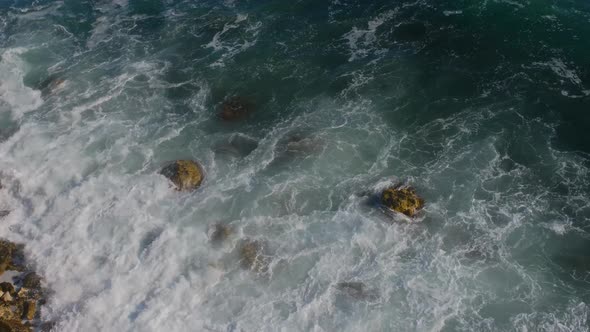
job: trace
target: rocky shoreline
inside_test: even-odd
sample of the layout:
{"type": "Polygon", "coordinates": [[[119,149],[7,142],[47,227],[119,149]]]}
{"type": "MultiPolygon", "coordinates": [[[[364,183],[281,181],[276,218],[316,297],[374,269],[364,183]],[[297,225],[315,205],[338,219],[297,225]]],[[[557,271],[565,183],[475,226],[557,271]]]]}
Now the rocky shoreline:
{"type": "Polygon", "coordinates": [[[39,309],[46,301],[47,291],[43,286],[42,278],[34,271],[30,269],[26,263],[24,252],[24,245],[0,239],[0,281],[0,324],[0,332],[25,332],[37,330],[46,331],[51,329],[52,324],[41,322],[39,309]]]}

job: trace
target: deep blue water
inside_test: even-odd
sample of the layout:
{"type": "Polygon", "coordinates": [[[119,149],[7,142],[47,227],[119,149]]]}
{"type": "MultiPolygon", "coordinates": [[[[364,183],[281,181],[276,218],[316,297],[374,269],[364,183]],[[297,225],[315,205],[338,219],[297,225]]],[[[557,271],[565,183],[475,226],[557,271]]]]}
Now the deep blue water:
{"type": "Polygon", "coordinates": [[[42,319],[55,322],[58,331],[588,331],[590,254],[590,75],[590,4],[586,1],[309,1],[165,1],[157,0],[73,1],[0,1],[0,180],[0,208],[13,210],[0,224],[0,236],[26,243],[28,253],[54,293],[42,310],[42,319]],[[367,197],[396,182],[412,184],[427,204],[416,220],[384,214],[367,197]],[[203,186],[194,193],[177,193],[157,171],[168,161],[185,158],[199,160],[207,174],[203,186]],[[240,268],[238,248],[246,237],[263,242],[270,269],[260,274],[240,268]],[[254,110],[244,118],[229,123],[218,117],[223,101],[236,95],[248,101],[254,110]],[[207,237],[212,226],[221,221],[235,230],[223,245],[213,246],[207,237]],[[337,287],[342,282],[363,282],[367,296],[355,296],[337,287]]]}

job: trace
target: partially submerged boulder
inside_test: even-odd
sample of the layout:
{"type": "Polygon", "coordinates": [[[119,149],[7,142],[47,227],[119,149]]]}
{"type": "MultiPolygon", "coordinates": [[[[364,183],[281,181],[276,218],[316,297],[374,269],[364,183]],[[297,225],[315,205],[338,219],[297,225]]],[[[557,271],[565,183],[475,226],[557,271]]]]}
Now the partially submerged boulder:
{"type": "Polygon", "coordinates": [[[241,261],[242,267],[246,269],[252,270],[256,272],[262,273],[267,271],[269,263],[268,257],[264,255],[264,248],[263,244],[259,241],[247,239],[242,242],[239,249],[239,253],[241,261]]]}
{"type": "Polygon", "coordinates": [[[201,184],[204,177],[203,171],[201,167],[197,162],[190,160],[177,160],[164,167],[159,173],[166,177],[175,185],[177,190],[184,191],[189,191],[197,189],[201,184]]]}
{"type": "Polygon", "coordinates": [[[340,282],[335,285],[338,290],[347,295],[355,299],[360,300],[373,300],[379,297],[376,291],[372,289],[368,289],[364,283],[360,282],[340,282]]]}
{"type": "Polygon", "coordinates": [[[424,200],[418,196],[414,188],[407,186],[398,184],[398,185],[385,189],[381,195],[381,204],[390,210],[398,212],[410,217],[414,217],[418,211],[424,207],[424,200]]]}
{"type": "Polygon", "coordinates": [[[233,233],[233,229],[229,226],[221,223],[216,223],[211,227],[209,231],[209,235],[210,241],[214,243],[218,243],[222,242],[226,239],[233,233]]]}
{"type": "Polygon", "coordinates": [[[253,111],[254,107],[252,103],[242,97],[235,96],[227,99],[222,103],[221,108],[220,117],[224,120],[229,121],[233,121],[238,120],[243,118],[253,111]]]}
{"type": "Polygon", "coordinates": [[[63,88],[65,84],[66,80],[62,77],[56,74],[54,74],[49,76],[38,84],[37,87],[42,92],[42,96],[47,96],[63,88]]]}

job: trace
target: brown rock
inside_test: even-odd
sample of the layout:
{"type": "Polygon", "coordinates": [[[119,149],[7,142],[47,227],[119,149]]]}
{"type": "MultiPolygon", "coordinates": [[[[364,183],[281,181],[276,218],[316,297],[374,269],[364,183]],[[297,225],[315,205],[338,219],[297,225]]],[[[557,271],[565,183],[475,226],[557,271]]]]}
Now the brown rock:
{"type": "Polygon", "coordinates": [[[418,196],[414,188],[407,186],[398,185],[386,189],[382,192],[381,199],[381,203],[386,207],[394,211],[405,214],[406,216],[413,217],[424,205],[424,200],[418,196]]]}
{"type": "Polygon", "coordinates": [[[202,168],[197,162],[190,160],[177,160],[164,167],[159,173],[163,175],[169,179],[176,186],[177,190],[186,191],[196,190],[201,184],[204,177],[202,168]]]}
{"type": "Polygon", "coordinates": [[[22,319],[31,320],[33,320],[36,312],[36,302],[34,301],[28,301],[24,303],[24,305],[22,319]]]}

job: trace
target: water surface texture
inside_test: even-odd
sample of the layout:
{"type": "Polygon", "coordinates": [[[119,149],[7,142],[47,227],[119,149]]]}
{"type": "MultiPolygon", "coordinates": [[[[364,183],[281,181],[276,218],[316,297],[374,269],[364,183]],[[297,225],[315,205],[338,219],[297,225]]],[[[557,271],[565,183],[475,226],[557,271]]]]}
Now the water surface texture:
{"type": "Polygon", "coordinates": [[[13,211],[0,220],[0,237],[26,243],[27,253],[53,293],[41,312],[43,320],[56,322],[55,331],[589,331],[590,301],[590,3],[579,0],[374,1],[198,0],[0,0],[0,209],[13,211]],[[397,182],[411,183],[427,204],[415,222],[385,214],[373,204],[370,195],[397,182]],[[158,170],[173,159],[197,159],[207,174],[199,191],[176,192],[158,170]],[[240,242],[247,238],[263,242],[268,269],[260,273],[243,269],[238,258],[240,242]],[[218,117],[222,101],[237,95],[255,106],[253,113],[230,123],[218,117]],[[215,222],[230,225],[235,231],[225,242],[214,245],[207,236],[215,222]]]}

